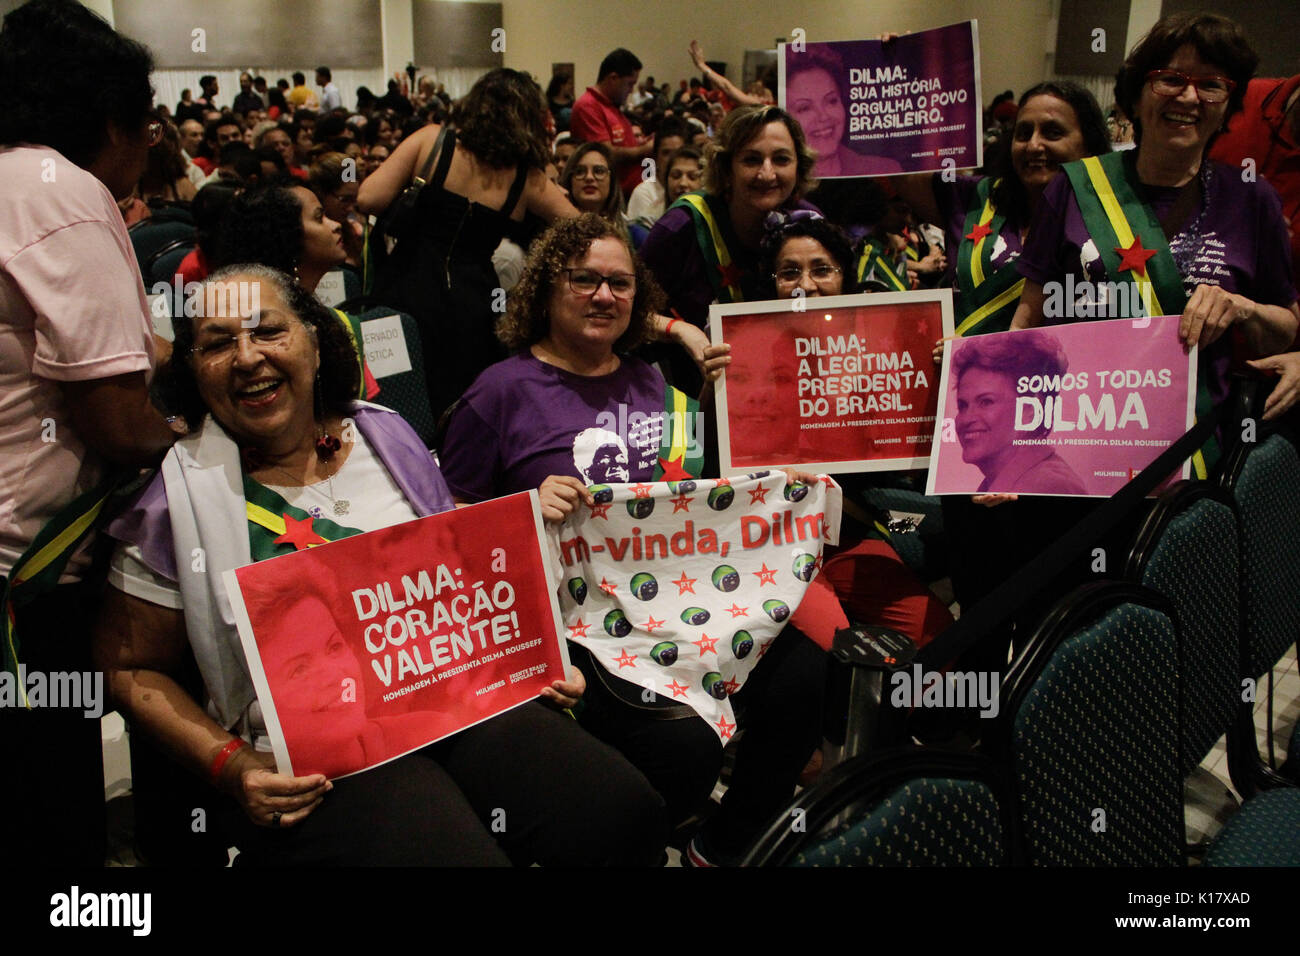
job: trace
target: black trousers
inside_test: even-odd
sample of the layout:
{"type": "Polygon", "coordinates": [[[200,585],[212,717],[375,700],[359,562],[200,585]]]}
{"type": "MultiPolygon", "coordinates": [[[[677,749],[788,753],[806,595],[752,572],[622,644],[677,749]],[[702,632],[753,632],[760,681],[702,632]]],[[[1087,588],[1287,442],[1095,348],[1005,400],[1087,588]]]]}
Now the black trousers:
{"type": "MultiPolygon", "coordinates": [[[[798,776],[821,739],[827,662],[825,651],[797,630],[787,626],[732,700],[743,733],[737,745],[735,768],[720,812],[708,822],[709,843],[723,854],[740,853],[793,795],[798,776]]],[[[574,648],[573,660],[587,675],[588,690],[582,721],[595,735],[614,746],[643,773],[664,798],[672,825],[681,823],[708,800],[722,765],[722,741],[709,723],[696,715],[668,721],[629,706],[604,687],[602,677],[589,669],[601,666],[580,648],[574,648]]],[[[642,688],[623,681],[632,694],[640,695],[642,688]]]]}
{"type": "Polygon", "coordinates": [[[653,865],[660,860],[667,835],[663,802],[640,773],[611,748],[594,739],[569,716],[534,701],[468,729],[434,746],[337,782],[318,807],[297,826],[279,830],[254,825],[232,800],[224,801],[223,823],[241,853],[238,864],[267,866],[376,865],[443,866],[499,866],[537,863],[556,866],[653,865]]]}
{"type": "MultiPolygon", "coordinates": [[[[51,707],[49,698],[43,706],[25,709],[19,696],[17,706],[0,707],[0,767],[5,768],[6,782],[0,789],[0,817],[7,825],[0,858],[15,864],[57,867],[82,866],[103,867],[106,850],[105,794],[100,720],[84,714],[90,707],[51,707]]],[[[62,586],[16,611],[15,621],[21,646],[19,655],[29,674],[91,673],[90,633],[97,603],[96,590],[86,584],[62,586]]]]}

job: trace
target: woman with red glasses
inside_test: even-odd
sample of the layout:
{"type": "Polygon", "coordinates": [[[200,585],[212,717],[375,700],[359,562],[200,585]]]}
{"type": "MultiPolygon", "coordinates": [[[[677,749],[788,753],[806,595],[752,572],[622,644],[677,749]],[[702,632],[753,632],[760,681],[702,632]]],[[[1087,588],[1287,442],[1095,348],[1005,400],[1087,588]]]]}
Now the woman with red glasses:
{"type": "MultiPolygon", "coordinates": [[[[1278,196],[1270,184],[1205,158],[1209,143],[1238,109],[1258,59],[1236,22],[1211,14],[1178,14],[1161,19],[1129,55],[1115,83],[1117,104],[1133,119],[1137,149],[1070,163],[1045,192],[1018,267],[1027,280],[1012,328],[1093,318],[1181,314],[1180,334],[1186,346],[1199,345],[1198,414],[1226,399],[1234,343],[1249,358],[1272,355],[1290,346],[1300,319],[1290,262],[1287,226],[1278,196]],[[1062,294],[1062,281],[1070,274],[1085,282],[1072,299],[1062,294]]],[[[1198,455],[1194,465],[1202,477],[1207,463],[1198,455]]]]}

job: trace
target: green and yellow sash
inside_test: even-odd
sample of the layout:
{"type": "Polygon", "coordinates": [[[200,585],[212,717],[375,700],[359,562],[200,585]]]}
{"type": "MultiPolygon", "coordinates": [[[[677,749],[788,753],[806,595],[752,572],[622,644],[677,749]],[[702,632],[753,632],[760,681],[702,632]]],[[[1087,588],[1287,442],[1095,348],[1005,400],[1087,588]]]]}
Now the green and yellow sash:
{"type": "Polygon", "coordinates": [[[703,470],[704,460],[703,442],[691,426],[699,420],[699,403],[674,387],[666,384],[663,428],[657,462],[652,480],[680,480],[686,478],[698,478],[703,470]]]}
{"type": "Polygon", "coordinates": [[[884,255],[883,248],[871,239],[865,239],[858,260],[856,270],[857,279],[860,284],[872,279],[886,285],[889,291],[910,291],[910,285],[907,280],[905,264],[896,265],[884,255]]]}
{"type": "Polygon", "coordinates": [[[990,195],[1000,181],[987,177],[978,182],[976,197],[965,219],[963,237],[958,248],[957,265],[956,335],[961,336],[1008,331],[1025,284],[1012,260],[995,271],[992,260],[997,238],[1005,225],[1006,217],[997,211],[990,195]]]}
{"type": "Polygon", "coordinates": [[[325,518],[315,518],[307,512],[291,505],[278,493],[245,475],[243,481],[251,556],[255,562],[363,533],[358,529],[343,526],[325,518]]]}
{"type": "Polygon", "coordinates": [[[334,311],[347,333],[358,358],[359,374],[360,380],[357,398],[364,401],[367,397],[366,380],[366,368],[360,319],[335,307],[334,311]]]}
{"type": "MultiPolygon", "coordinates": [[[[1069,163],[1064,166],[1084,220],[1111,282],[1132,281],[1136,296],[1118,297],[1120,303],[1140,302],[1142,316],[1181,315],[1188,300],[1167,239],[1154,212],[1137,194],[1136,171],[1125,162],[1125,153],[1119,152],[1069,163]]],[[[1192,459],[1194,475],[1204,480],[1218,456],[1218,440],[1212,439],[1192,459]]],[[[1195,410],[1198,418],[1208,414],[1212,406],[1205,375],[1198,376],[1195,410]]]]}
{"type": "MultiPolygon", "coordinates": [[[[17,676],[21,646],[16,625],[16,609],[55,589],[69,560],[94,527],[109,500],[122,493],[130,480],[140,474],[137,470],[111,474],[95,488],[81,495],[60,511],[42,527],[26,551],[18,558],[8,576],[0,578],[0,654],[4,669],[17,676]]],[[[23,695],[23,705],[27,706],[24,684],[18,680],[19,693],[23,695]]]]}
{"type": "Polygon", "coordinates": [[[699,193],[689,193],[679,198],[671,208],[686,208],[691,214],[696,232],[697,241],[707,263],[707,273],[717,301],[721,303],[733,303],[745,301],[741,286],[741,272],[732,259],[717,216],[710,204],[712,198],[699,193]]]}

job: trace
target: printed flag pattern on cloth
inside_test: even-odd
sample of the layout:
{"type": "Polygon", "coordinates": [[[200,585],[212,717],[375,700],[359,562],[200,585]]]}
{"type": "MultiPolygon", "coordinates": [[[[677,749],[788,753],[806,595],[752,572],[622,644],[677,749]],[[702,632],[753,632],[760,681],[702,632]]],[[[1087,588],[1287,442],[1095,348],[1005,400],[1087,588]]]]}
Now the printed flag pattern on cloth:
{"type": "Polygon", "coordinates": [[[784,472],[771,471],[732,478],[592,486],[595,507],[581,506],[558,530],[563,583],[560,589],[561,611],[568,638],[586,648],[609,673],[653,693],[657,699],[688,704],[726,741],[735,733],[735,716],[728,698],[737,691],[796,610],[809,584],[822,567],[824,545],[838,543],[842,491],[829,476],[812,485],[789,481],[784,472]]]}

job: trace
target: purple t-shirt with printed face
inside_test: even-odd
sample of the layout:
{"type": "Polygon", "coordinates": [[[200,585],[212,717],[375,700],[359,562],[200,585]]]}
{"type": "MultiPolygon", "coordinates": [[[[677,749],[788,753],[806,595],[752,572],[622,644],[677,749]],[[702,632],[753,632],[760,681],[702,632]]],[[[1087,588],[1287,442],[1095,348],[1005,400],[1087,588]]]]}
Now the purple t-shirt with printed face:
{"type": "MultiPolygon", "coordinates": [[[[1182,273],[1184,290],[1189,297],[1199,284],[1216,285],[1262,304],[1288,307],[1297,299],[1291,269],[1287,223],[1275,190],[1263,180],[1243,183],[1240,170],[1209,161],[1209,180],[1202,206],[1194,212],[1170,245],[1182,273]]],[[[1067,175],[1060,175],[1046,187],[1017,268],[1027,280],[1046,286],[1050,282],[1063,282],[1067,275],[1075,276],[1075,302],[1065,303],[1067,315],[1078,315],[1075,304],[1087,299],[1094,304],[1098,293],[1093,285],[1078,286],[1083,279],[1093,283],[1106,279],[1105,267],[1084,221],[1067,175]]],[[[1226,398],[1232,353],[1231,336],[1225,335],[1201,353],[1199,364],[1215,404],[1226,398]]],[[[1177,188],[1143,187],[1157,218],[1170,209],[1177,195],[1177,188]]],[[[1047,325],[1075,321],[1068,317],[1045,317],[1047,325]]]]}
{"type": "Polygon", "coordinates": [[[467,391],[452,418],[444,444],[441,465],[447,483],[458,498],[475,502],[539,487],[549,475],[577,476],[588,485],[651,480],[656,466],[662,432],[665,384],[657,371],[639,359],[623,357],[619,368],[608,375],[591,377],[573,374],[545,363],[526,352],[488,367],[467,391]]]}

